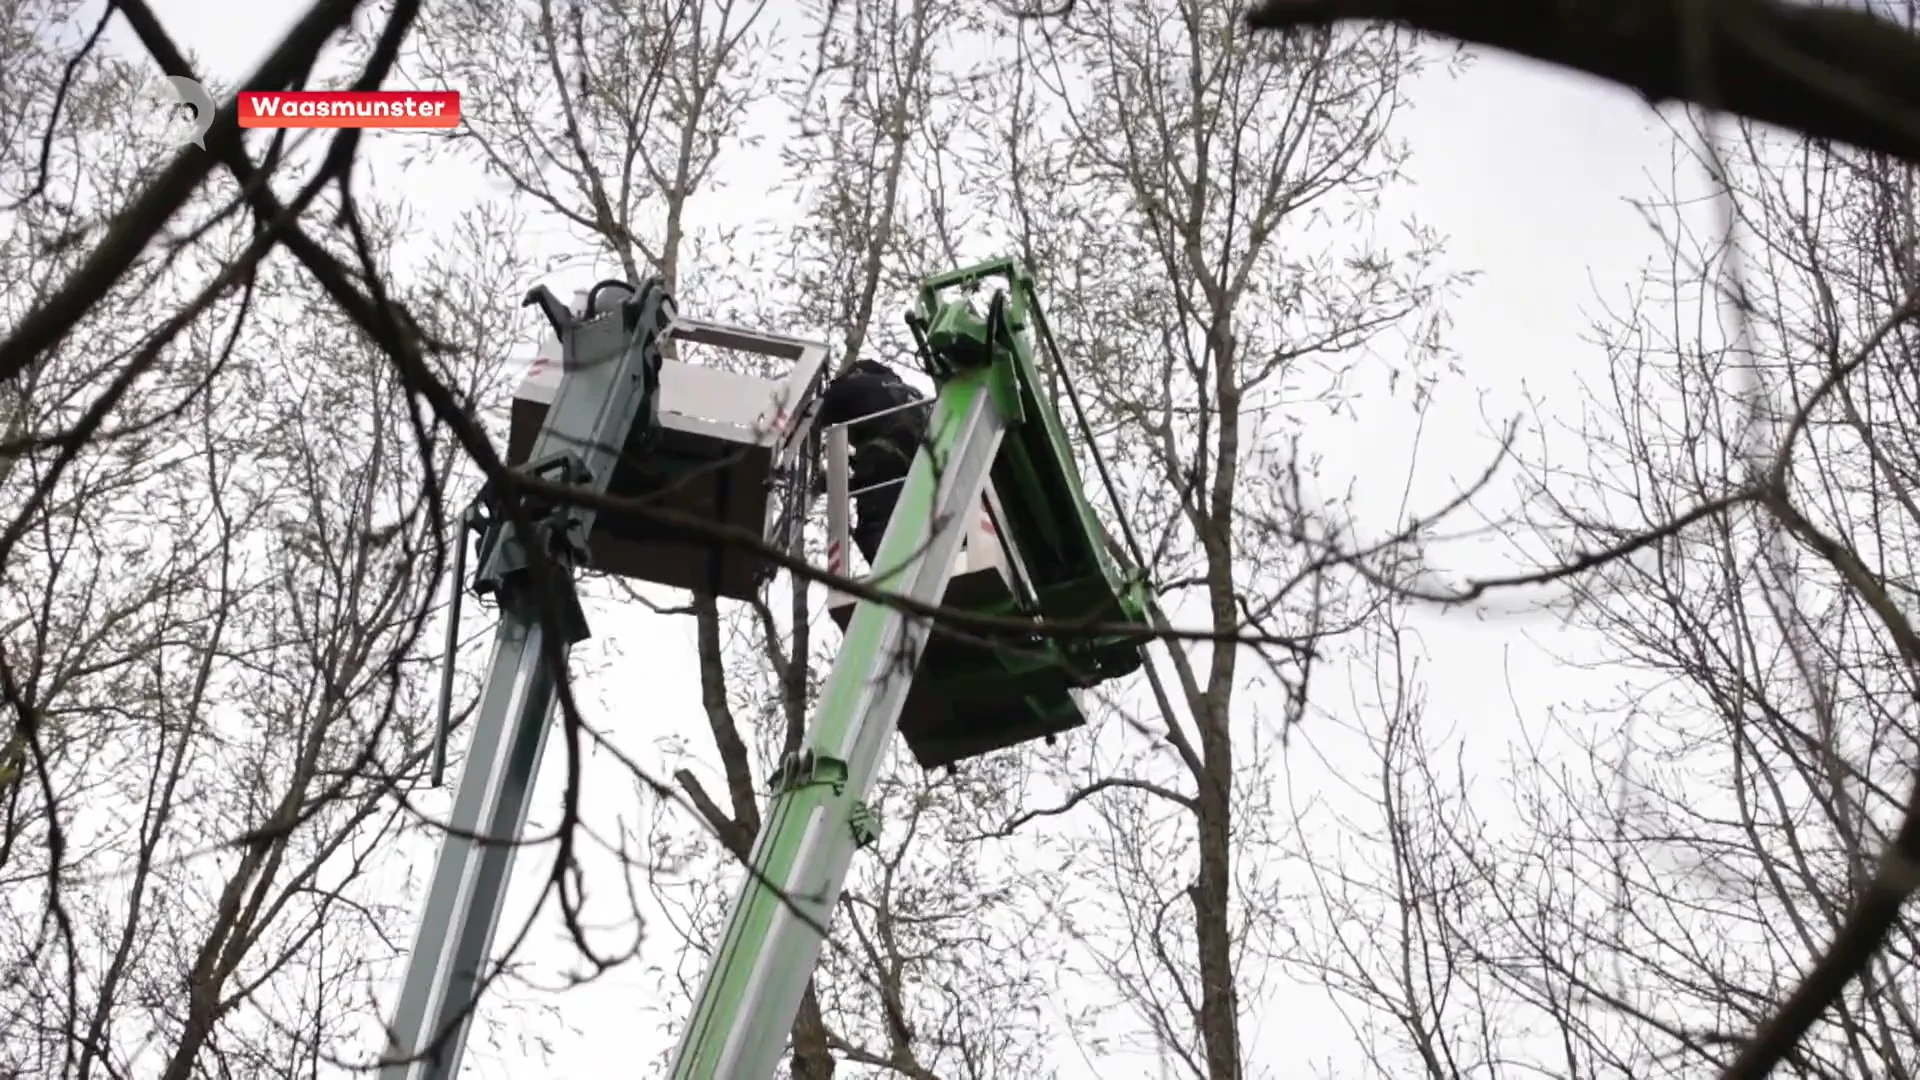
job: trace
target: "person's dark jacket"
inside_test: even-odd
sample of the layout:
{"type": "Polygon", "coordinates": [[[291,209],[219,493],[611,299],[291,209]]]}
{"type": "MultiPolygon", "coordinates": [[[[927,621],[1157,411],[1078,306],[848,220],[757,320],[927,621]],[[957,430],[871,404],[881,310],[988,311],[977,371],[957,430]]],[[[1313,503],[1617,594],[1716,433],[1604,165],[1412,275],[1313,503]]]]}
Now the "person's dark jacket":
{"type": "MultiPolygon", "coordinates": [[[[904,477],[924,436],[926,422],[925,409],[904,409],[851,425],[848,432],[851,449],[850,487],[857,489],[904,477]]],[[[828,385],[823,394],[816,424],[823,427],[856,421],[894,407],[925,400],[923,396],[884,364],[864,359],[828,385]]]]}
{"type": "MultiPolygon", "coordinates": [[[[883,364],[863,359],[825,388],[815,422],[821,428],[847,423],[851,454],[849,485],[855,492],[852,540],[871,565],[900,494],[900,484],[888,482],[904,480],[925,434],[927,420],[925,408],[902,408],[883,416],[873,416],[893,407],[926,400],[922,395],[883,364]],[[890,485],[876,490],[860,492],[881,484],[890,485]]],[[[816,489],[824,492],[824,470],[816,489]]]]}

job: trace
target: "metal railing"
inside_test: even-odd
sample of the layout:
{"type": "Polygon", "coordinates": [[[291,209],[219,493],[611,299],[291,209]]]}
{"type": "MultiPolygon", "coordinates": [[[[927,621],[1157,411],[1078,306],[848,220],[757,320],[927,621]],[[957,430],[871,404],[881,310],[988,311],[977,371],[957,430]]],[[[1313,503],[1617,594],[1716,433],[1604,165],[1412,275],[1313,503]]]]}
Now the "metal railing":
{"type": "Polygon", "coordinates": [[[918,409],[930,409],[934,401],[929,399],[904,403],[822,429],[825,446],[827,513],[827,568],[830,573],[848,577],[851,530],[850,520],[852,500],[856,496],[904,484],[905,477],[851,489],[851,449],[849,428],[897,413],[918,409]]]}

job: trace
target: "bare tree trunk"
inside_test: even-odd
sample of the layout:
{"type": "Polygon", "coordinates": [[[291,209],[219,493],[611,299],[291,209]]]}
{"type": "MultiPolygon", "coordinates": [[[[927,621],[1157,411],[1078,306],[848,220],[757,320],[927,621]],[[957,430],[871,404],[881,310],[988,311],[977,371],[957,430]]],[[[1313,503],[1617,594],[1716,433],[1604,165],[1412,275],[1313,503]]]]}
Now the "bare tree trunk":
{"type": "MultiPolygon", "coordinates": [[[[1199,648],[1168,642],[1174,687],[1159,697],[1161,716],[1134,718],[1156,747],[1131,754],[1119,775],[1072,763],[1062,809],[1088,803],[1113,837],[1102,859],[1116,868],[1118,913],[1134,943],[1069,930],[1164,1054],[1206,1080],[1240,1080],[1247,1065],[1240,1026],[1251,941],[1270,938],[1281,904],[1276,884],[1254,888],[1274,850],[1263,813],[1243,802],[1269,764],[1249,746],[1237,648],[1224,642],[1255,625],[1308,638],[1363,601],[1364,589],[1298,570],[1307,560],[1286,539],[1309,532],[1311,513],[1285,470],[1284,431],[1255,423],[1290,401],[1339,391],[1308,376],[1305,356],[1356,350],[1394,325],[1424,318],[1442,283],[1394,266],[1391,254],[1356,251],[1344,264],[1354,279],[1337,285],[1336,259],[1310,267],[1286,261],[1280,235],[1309,232],[1320,207],[1365,215],[1365,207],[1345,203],[1347,187],[1387,184],[1400,160],[1383,127],[1416,56],[1387,38],[1300,39],[1269,55],[1247,35],[1231,5],[1185,0],[1175,7],[1120,1],[1019,41],[1000,95],[1016,103],[996,133],[1004,186],[1012,191],[1025,253],[1046,285],[1070,375],[1091,399],[1103,451],[1121,461],[1118,512],[1131,518],[1172,623],[1207,625],[1223,642],[1199,648]],[[1167,920],[1167,865],[1192,866],[1184,891],[1192,927],[1167,920]],[[1306,299],[1351,287],[1373,302],[1347,308],[1306,299]],[[1038,135],[1052,123],[1066,132],[1063,143],[1038,135]]],[[[1285,724],[1300,717],[1309,665],[1279,670],[1285,724]]],[[[1407,266],[1431,250],[1428,240],[1415,239],[1407,266]]]]}

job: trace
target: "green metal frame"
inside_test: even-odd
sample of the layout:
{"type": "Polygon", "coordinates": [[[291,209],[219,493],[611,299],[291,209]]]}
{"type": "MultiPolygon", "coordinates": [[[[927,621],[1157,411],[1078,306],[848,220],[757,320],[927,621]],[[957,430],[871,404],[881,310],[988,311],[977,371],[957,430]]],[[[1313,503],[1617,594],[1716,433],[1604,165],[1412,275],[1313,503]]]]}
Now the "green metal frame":
{"type": "MultiPolygon", "coordinates": [[[[1139,668],[1148,595],[1143,575],[1116,565],[1083,490],[1064,427],[1040,388],[1027,328],[1045,326],[1032,279],[1014,260],[999,260],[927,279],[910,319],[939,388],[927,440],[912,465],[875,560],[875,586],[928,606],[943,601],[964,527],[992,480],[1005,520],[998,524],[1027,567],[1034,593],[1028,615],[1066,623],[1131,624],[1143,629],[1016,642],[986,650],[993,660],[942,677],[1014,685],[1033,709],[1079,711],[1065,685],[1089,685],[1139,668]],[[1008,283],[983,316],[942,291],[978,285],[996,276],[1008,283]]],[[[772,777],[772,798],[729,920],[673,1059],[672,1080],[761,1080],[772,1075],[786,1042],[855,852],[876,838],[877,825],[864,803],[916,675],[932,628],[897,605],[863,600],[856,607],[803,747],[772,777]]]]}
{"type": "MultiPolygon", "coordinates": [[[[863,802],[890,739],[930,628],[892,604],[859,602],[802,750],[783,764],[773,779],[773,797],[725,932],[670,1071],[674,1080],[736,1080],[770,1076],[815,966],[826,926],[855,851],[875,839],[874,823],[863,802]]],[[[884,569],[875,585],[925,604],[937,604],[944,593],[962,534],[954,510],[978,504],[1004,427],[1001,403],[1012,400],[1006,366],[993,364],[949,379],[935,403],[928,442],[914,461],[875,562],[884,569]]]]}
{"type": "MultiPolygon", "coordinates": [[[[1138,628],[1094,637],[1055,639],[1058,656],[1048,661],[1082,672],[1088,685],[1130,673],[1141,666],[1152,595],[1143,570],[1119,565],[1108,549],[1103,528],[1087,498],[1066,430],[1042,386],[1034,357],[1034,338],[1052,344],[1033,276],[1018,260],[1003,257],[925,279],[908,322],[921,340],[929,374],[938,382],[951,378],[965,360],[992,351],[1009,367],[1009,388],[1024,423],[1012,427],[992,477],[1007,518],[1001,527],[1034,578],[1037,614],[1056,624],[1097,624],[1138,628]],[[1001,285],[984,315],[965,296],[997,281],[1001,285]]],[[[1055,371],[1064,371],[1061,358],[1049,350],[1055,371]]],[[[1010,675],[1020,661],[1009,656],[1010,675]]]]}

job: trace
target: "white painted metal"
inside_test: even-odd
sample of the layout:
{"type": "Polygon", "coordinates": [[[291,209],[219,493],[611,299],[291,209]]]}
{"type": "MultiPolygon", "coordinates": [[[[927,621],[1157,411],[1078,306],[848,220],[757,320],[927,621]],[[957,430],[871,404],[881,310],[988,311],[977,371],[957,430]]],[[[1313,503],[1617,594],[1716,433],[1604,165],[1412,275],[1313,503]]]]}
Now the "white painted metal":
{"type": "MultiPolygon", "coordinates": [[[[739,446],[772,450],[775,466],[786,465],[802,447],[809,419],[796,407],[825,360],[825,349],[820,343],[765,334],[717,324],[680,319],[670,328],[667,338],[791,360],[793,366],[781,377],[768,378],[672,359],[663,360],[659,397],[660,422],[663,428],[739,446]]],[[[561,380],[560,341],[550,327],[515,392],[515,400],[550,406],[561,380]]],[[[585,293],[575,294],[576,312],[585,309],[585,293]]]]}
{"type": "MultiPolygon", "coordinates": [[[[766,543],[786,551],[804,522],[801,515],[772,497],[782,477],[791,476],[808,446],[813,414],[805,396],[825,364],[825,344],[727,325],[677,318],[663,338],[786,362],[786,370],[776,377],[763,377],[662,356],[654,450],[685,472],[655,488],[660,507],[759,534],[766,543]]],[[[626,577],[737,598],[752,597],[767,571],[767,563],[747,549],[723,547],[664,531],[642,536],[617,522],[590,541],[594,569],[626,577]]],[[[508,458],[524,455],[557,391],[563,373],[559,338],[550,328],[515,392],[508,458]]],[[[586,293],[574,294],[575,312],[585,309],[586,293]]]]}
{"type": "MultiPolygon", "coordinates": [[[[992,510],[998,500],[989,480],[985,496],[978,502],[953,560],[947,595],[955,600],[964,597],[970,606],[1013,594],[1016,570],[1009,565],[1005,546],[1000,539],[992,510]]],[[[828,568],[831,573],[867,581],[874,571],[868,566],[865,574],[853,574],[848,522],[852,519],[845,453],[847,424],[824,429],[828,452],[825,460],[829,531],[828,568]]],[[[844,631],[852,616],[857,598],[836,589],[828,588],[827,613],[844,631]]]]}

